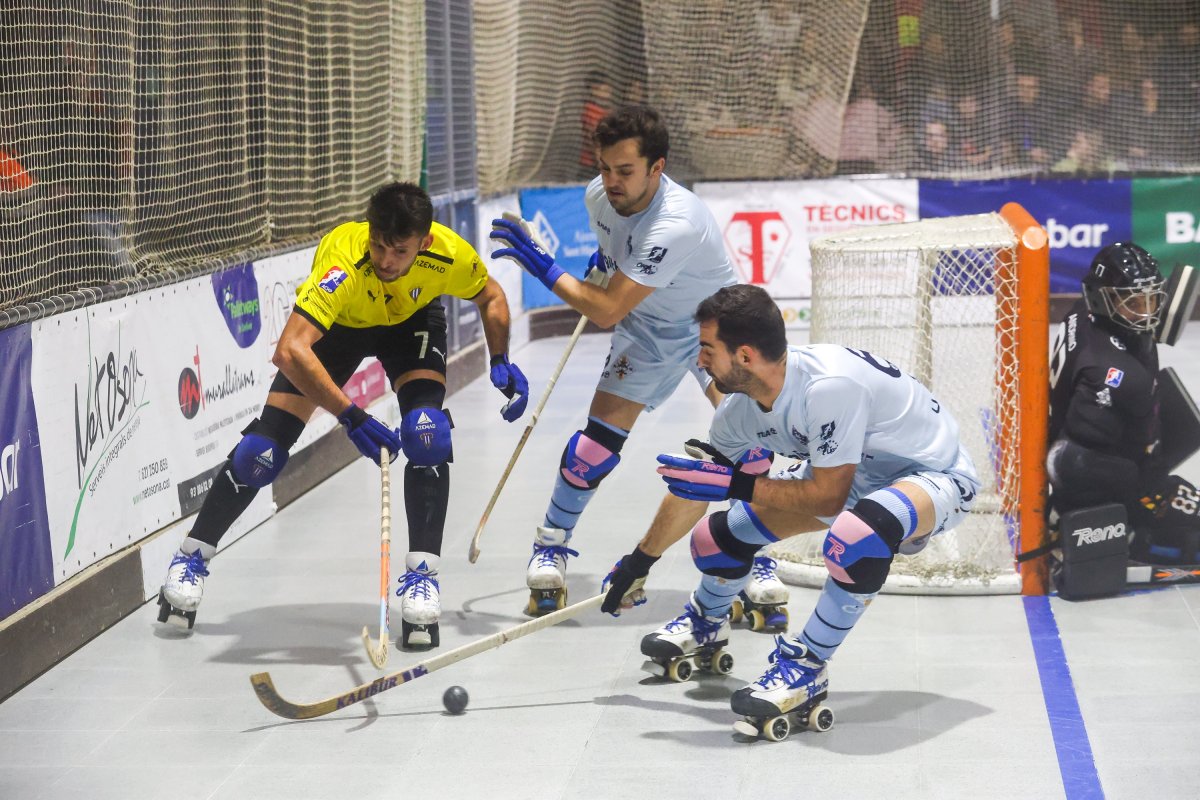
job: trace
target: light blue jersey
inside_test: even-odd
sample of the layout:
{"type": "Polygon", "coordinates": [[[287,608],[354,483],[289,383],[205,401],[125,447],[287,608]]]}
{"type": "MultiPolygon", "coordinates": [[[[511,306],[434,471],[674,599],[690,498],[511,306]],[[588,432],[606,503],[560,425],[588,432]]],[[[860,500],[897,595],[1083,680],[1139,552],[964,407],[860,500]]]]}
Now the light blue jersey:
{"type": "Polygon", "coordinates": [[[710,430],[710,443],[734,461],[748,449],[760,445],[797,460],[807,460],[807,469],[857,464],[851,500],[913,474],[925,472],[948,473],[962,477],[962,503],[969,503],[979,486],[973,463],[960,445],[958,423],[923,384],[885,360],[867,352],[830,344],[788,348],[785,383],[771,410],[765,411],[746,394],[731,394],[719,405],[710,430]]]}
{"type": "Polygon", "coordinates": [[[720,229],[708,208],[691,192],[663,175],[649,207],[629,217],[619,215],[609,203],[599,176],[587,186],[585,201],[590,220],[610,272],[615,268],[635,282],[655,289],[614,328],[612,347],[598,389],[653,407],[666,400],[689,370],[701,378],[694,365],[699,352],[698,326],[692,318],[699,303],[722,287],[736,283],[734,268],[725,250],[720,229]]]}

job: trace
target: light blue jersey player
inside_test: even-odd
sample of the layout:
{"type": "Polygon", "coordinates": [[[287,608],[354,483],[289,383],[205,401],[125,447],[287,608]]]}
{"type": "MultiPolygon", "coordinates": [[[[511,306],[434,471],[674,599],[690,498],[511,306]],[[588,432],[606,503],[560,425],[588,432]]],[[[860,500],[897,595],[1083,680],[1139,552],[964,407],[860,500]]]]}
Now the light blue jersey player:
{"type": "Polygon", "coordinates": [[[599,122],[595,135],[600,175],[588,185],[585,203],[600,246],[591,263],[611,275],[606,287],[577,279],[565,273],[518,222],[496,219],[491,237],[507,245],[492,255],[512,258],[564,301],[602,327],[614,327],[610,348],[585,426],[570,438],[563,453],[543,525],[538,527],[527,574],[531,595],[527,611],[535,616],[565,605],[565,569],[574,527],[602,479],[617,466],[624,443],[641,412],[663,404],[690,370],[715,405],[721,398],[697,366],[698,327],[692,315],[700,301],[722,287],[735,283],[734,269],[724,249],[721,232],[709,209],[692,193],[662,174],[668,150],[668,132],[655,111],[641,105],[617,109],[599,122]]]}
{"type": "Polygon", "coordinates": [[[645,600],[640,585],[654,561],[674,542],[690,531],[692,556],[703,575],[683,615],[643,638],[642,649],[659,672],[680,680],[680,661],[725,672],[733,660],[722,649],[730,634],[727,614],[735,596],[750,578],[752,558],[763,545],[806,531],[827,530],[823,551],[829,575],[816,607],[798,637],[779,636],[763,677],[732,695],[732,708],[747,718],[737,730],[782,739],[794,718],[823,729],[832,723],[832,712],[820,706],[828,687],[826,665],[882,587],[896,552],[917,553],[932,536],[953,528],[967,515],[980,488],[974,465],[959,441],[957,422],[923,384],[875,354],[830,344],[788,348],[782,318],[773,301],[761,287],[738,285],[721,290],[699,306],[701,364],[727,396],[717,409],[708,442],[689,441],[689,456],[660,455],[660,471],[670,491],[643,542],[619,562],[605,582],[609,592],[602,609],[613,613],[645,600]],[[742,454],[758,445],[802,461],[798,468],[770,479],[741,469],[742,454]],[[729,509],[704,516],[709,501],[732,500],[729,509]]]}

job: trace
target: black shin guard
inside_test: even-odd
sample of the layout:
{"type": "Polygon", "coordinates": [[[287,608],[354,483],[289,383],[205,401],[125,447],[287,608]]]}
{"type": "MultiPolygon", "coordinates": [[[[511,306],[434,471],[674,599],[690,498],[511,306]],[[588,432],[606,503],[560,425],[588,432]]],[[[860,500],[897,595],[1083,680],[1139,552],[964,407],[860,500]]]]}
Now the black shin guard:
{"type": "MultiPolygon", "coordinates": [[[[214,481],[205,498],[189,536],[194,539],[215,546],[233,523],[246,510],[260,489],[243,484],[235,474],[233,466],[233,450],[230,455],[214,477],[214,481]]],[[[290,450],[304,429],[306,423],[293,415],[271,406],[264,406],[261,417],[252,421],[241,434],[255,433],[272,438],[286,451],[290,450]]]]}
{"type": "Polygon", "coordinates": [[[244,512],[260,490],[240,483],[234,477],[231,459],[227,459],[218,471],[201,507],[189,536],[194,539],[215,546],[237,518],[244,512]]]}
{"type": "Polygon", "coordinates": [[[448,462],[437,466],[426,467],[409,464],[405,469],[404,480],[405,506],[409,532],[409,552],[424,552],[440,555],[447,511],[450,479],[448,462]]]}

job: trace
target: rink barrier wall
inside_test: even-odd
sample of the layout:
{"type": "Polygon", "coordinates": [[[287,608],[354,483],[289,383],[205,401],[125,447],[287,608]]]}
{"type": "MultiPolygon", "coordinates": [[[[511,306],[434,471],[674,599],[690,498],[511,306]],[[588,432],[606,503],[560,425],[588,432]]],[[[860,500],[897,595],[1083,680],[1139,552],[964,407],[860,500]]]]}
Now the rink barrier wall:
{"type": "MultiPolygon", "coordinates": [[[[168,562],[192,517],[187,516],[84,569],[0,622],[0,702],[153,598],[168,562]]],[[[277,511],[286,506],[361,456],[338,427],[325,433],[292,457],[272,488],[271,499],[277,511]]],[[[563,306],[533,310],[512,323],[525,341],[571,334],[578,320],[577,313],[563,306]]],[[[486,346],[481,341],[450,357],[447,372],[448,396],[487,372],[486,346]]],[[[396,405],[390,392],[371,407],[372,412],[385,419],[396,405]]],[[[223,549],[247,531],[233,531],[221,541],[223,549]]],[[[596,333],[601,329],[589,323],[587,330],[596,333]]]]}

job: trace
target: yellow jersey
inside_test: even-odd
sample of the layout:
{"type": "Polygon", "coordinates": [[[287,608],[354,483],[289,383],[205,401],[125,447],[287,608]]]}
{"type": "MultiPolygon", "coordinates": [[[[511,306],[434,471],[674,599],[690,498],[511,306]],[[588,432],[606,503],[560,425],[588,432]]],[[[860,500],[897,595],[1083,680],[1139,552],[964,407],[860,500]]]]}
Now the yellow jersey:
{"type": "Polygon", "coordinates": [[[368,251],[369,224],[365,222],[344,222],[322,238],[317,248],[311,274],[297,289],[296,310],[316,326],[327,332],[333,325],[360,328],[397,325],[444,293],[470,300],[487,284],[488,274],[485,266],[472,246],[452,230],[436,222],[431,227],[433,241],[429,249],[420,251],[409,273],[388,284],[378,279],[368,251]]]}

